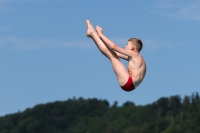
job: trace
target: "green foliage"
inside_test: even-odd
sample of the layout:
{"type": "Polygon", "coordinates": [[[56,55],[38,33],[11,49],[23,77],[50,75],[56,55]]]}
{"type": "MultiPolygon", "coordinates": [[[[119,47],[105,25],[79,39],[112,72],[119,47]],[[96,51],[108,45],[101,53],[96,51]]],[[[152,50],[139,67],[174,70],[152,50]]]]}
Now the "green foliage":
{"type": "Polygon", "coordinates": [[[200,133],[200,127],[199,123],[200,117],[200,98],[198,93],[194,93],[191,97],[186,96],[182,99],[178,96],[172,96],[168,98],[164,97],[159,99],[154,103],[143,106],[137,106],[132,102],[128,101],[124,103],[121,107],[117,106],[117,101],[111,107],[106,100],[91,99],[75,98],[67,100],[68,101],[50,103],[37,105],[33,108],[26,109],[25,111],[0,117],[0,133],[200,133]]]}

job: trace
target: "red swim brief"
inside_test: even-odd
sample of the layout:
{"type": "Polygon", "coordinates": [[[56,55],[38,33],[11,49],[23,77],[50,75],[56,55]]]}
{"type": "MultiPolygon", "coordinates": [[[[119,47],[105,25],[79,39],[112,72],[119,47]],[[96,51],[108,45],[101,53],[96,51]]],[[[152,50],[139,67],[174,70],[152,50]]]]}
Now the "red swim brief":
{"type": "Polygon", "coordinates": [[[121,87],[123,90],[129,92],[127,91],[131,91],[135,89],[135,87],[132,80],[132,76],[131,78],[130,76],[127,82],[124,86],[121,86],[121,87]]]}

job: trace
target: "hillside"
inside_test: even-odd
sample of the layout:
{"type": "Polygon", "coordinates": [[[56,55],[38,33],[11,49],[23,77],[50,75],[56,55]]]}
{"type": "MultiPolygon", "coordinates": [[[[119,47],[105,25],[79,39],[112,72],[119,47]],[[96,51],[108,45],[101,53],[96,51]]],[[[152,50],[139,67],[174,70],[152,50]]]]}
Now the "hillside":
{"type": "Polygon", "coordinates": [[[123,105],[119,107],[116,102],[114,105],[109,105],[108,101],[105,100],[91,99],[76,98],[65,101],[59,101],[51,103],[36,105],[35,107],[27,109],[25,111],[7,115],[3,117],[0,117],[0,133],[200,133],[200,98],[198,93],[196,93],[191,96],[186,96],[182,99],[179,95],[168,97],[170,98],[163,97],[154,102],[154,103],[143,106],[137,106],[132,102],[127,101],[123,105]]]}

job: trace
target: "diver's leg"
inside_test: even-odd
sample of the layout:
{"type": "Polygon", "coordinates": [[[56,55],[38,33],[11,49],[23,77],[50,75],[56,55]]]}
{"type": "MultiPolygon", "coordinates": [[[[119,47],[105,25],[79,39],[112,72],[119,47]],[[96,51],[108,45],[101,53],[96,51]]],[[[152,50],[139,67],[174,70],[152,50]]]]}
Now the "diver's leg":
{"type": "Polygon", "coordinates": [[[116,53],[106,46],[102,40],[101,40],[96,32],[93,27],[89,20],[87,20],[86,25],[88,29],[87,28],[87,32],[86,35],[91,37],[99,49],[104,55],[110,59],[113,69],[117,77],[118,81],[121,87],[122,86],[128,81],[129,75],[127,71],[125,66],[123,64],[118,57],[116,53]]]}

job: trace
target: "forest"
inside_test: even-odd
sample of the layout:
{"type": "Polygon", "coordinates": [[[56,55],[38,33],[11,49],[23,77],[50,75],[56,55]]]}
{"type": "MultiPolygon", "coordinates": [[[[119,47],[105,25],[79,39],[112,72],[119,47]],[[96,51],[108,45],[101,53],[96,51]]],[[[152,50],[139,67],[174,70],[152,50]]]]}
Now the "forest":
{"type": "Polygon", "coordinates": [[[24,111],[6,115],[0,117],[0,133],[200,133],[200,98],[197,92],[189,96],[180,97],[179,95],[168,97],[163,97],[152,103],[143,106],[135,105],[134,102],[129,101],[125,102],[122,106],[118,106],[117,101],[111,106],[108,101],[94,98],[89,99],[79,98],[75,98],[69,99],[65,101],[57,101],[49,103],[36,105],[32,108],[28,108],[24,111]]]}

